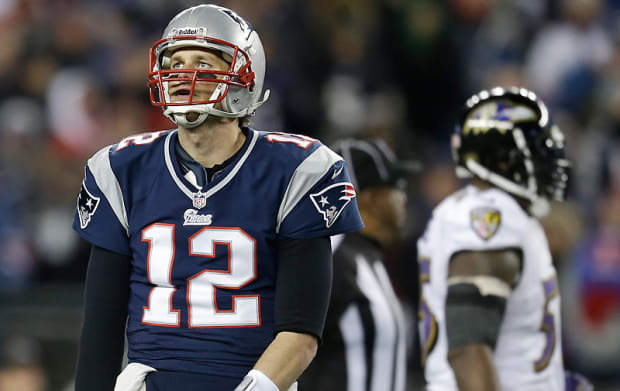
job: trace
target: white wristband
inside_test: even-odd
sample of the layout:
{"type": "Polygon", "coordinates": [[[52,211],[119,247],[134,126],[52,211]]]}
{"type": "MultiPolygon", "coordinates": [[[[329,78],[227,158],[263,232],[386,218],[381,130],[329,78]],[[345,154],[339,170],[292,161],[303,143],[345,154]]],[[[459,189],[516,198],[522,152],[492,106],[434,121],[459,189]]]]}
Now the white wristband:
{"type": "Polygon", "coordinates": [[[242,382],[236,387],[234,391],[279,391],[278,387],[277,387],[269,377],[262,372],[252,368],[244,378],[242,382]]]}
{"type": "Polygon", "coordinates": [[[152,372],[157,370],[147,365],[137,363],[129,363],[119,375],[117,378],[114,391],[141,391],[145,390],[145,379],[149,372],[152,372]]]}

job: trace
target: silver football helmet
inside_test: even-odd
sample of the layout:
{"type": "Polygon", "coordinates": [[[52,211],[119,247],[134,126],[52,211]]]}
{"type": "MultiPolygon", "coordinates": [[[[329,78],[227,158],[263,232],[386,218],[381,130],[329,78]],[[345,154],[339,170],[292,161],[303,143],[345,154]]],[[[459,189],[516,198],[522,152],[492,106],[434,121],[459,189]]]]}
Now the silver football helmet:
{"type": "Polygon", "coordinates": [[[193,128],[203,123],[209,114],[229,118],[250,116],[268,99],[269,90],[261,97],[265,72],[265,56],[263,46],[257,33],[247,21],[230,9],[213,5],[200,5],[182,11],[173,18],[165,29],[161,40],[155,43],[150,52],[150,68],[148,84],[150,91],[151,104],[162,108],[165,115],[177,124],[186,128],[193,128]],[[231,65],[227,71],[221,71],[205,69],[170,69],[170,59],[175,50],[189,47],[220,51],[222,58],[231,65]],[[189,95],[184,102],[172,102],[169,92],[169,82],[187,82],[190,87],[189,95]],[[197,82],[205,82],[218,83],[208,100],[195,100],[194,93],[197,82]],[[221,101],[221,110],[213,107],[221,101]],[[188,117],[190,111],[199,114],[188,117]]]}

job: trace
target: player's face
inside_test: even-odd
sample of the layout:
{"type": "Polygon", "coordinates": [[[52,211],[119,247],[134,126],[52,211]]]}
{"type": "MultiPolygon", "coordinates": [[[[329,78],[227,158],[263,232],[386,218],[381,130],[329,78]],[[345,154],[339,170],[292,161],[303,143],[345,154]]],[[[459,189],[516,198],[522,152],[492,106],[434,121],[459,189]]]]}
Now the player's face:
{"type": "MultiPolygon", "coordinates": [[[[180,69],[190,69],[224,71],[228,71],[230,64],[221,58],[218,52],[214,51],[192,48],[178,50],[171,56],[170,67],[171,70],[180,69]]],[[[171,102],[176,103],[188,102],[191,88],[191,82],[187,81],[171,81],[169,87],[169,91],[171,102]]],[[[195,82],[193,101],[205,101],[209,100],[217,85],[216,82],[195,82]]],[[[221,79],[222,75],[206,75],[202,77],[216,78],[221,79]]],[[[191,74],[182,72],[178,75],[184,77],[191,76],[191,74]]]]}

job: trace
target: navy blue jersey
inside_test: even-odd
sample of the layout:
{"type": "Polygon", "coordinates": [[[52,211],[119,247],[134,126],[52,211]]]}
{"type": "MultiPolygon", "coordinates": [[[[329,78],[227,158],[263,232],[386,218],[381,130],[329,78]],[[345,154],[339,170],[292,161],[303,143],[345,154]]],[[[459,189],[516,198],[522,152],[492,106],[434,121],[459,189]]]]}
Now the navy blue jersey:
{"type": "Polygon", "coordinates": [[[88,161],[73,226],[83,238],[100,247],[131,256],[130,296],[127,335],[129,343],[128,361],[141,363],[163,370],[199,373],[241,378],[254,364],[273,338],[277,240],[289,238],[311,238],[358,230],[363,227],[345,161],[318,141],[305,136],[248,130],[246,142],[233,161],[200,190],[182,174],[174,152],[178,131],[163,131],[128,137],[117,144],[103,148],[88,161]]]}

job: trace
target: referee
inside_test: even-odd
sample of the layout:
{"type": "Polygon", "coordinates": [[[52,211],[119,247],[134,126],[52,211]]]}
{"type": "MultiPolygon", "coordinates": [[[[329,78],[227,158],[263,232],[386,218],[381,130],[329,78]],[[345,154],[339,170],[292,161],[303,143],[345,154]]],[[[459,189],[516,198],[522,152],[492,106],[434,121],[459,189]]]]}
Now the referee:
{"type": "Polygon", "coordinates": [[[334,144],[331,148],[348,162],[351,177],[357,191],[357,201],[365,227],[361,232],[349,233],[332,237],[333,264],[334,270],[330,305],[324,330],[323,341],[314,360],[299,380],[299,390],[344,391],[404,391],[406,381],[406,356],[405,325],[402,311],[382,261],[382,249],[394,244],[399,238],[406,215],[406,195],[404,191],[405,179],[416,169],[413,163],[399,162],[385,143],[380,140],[343,139],[334,144]]]}

